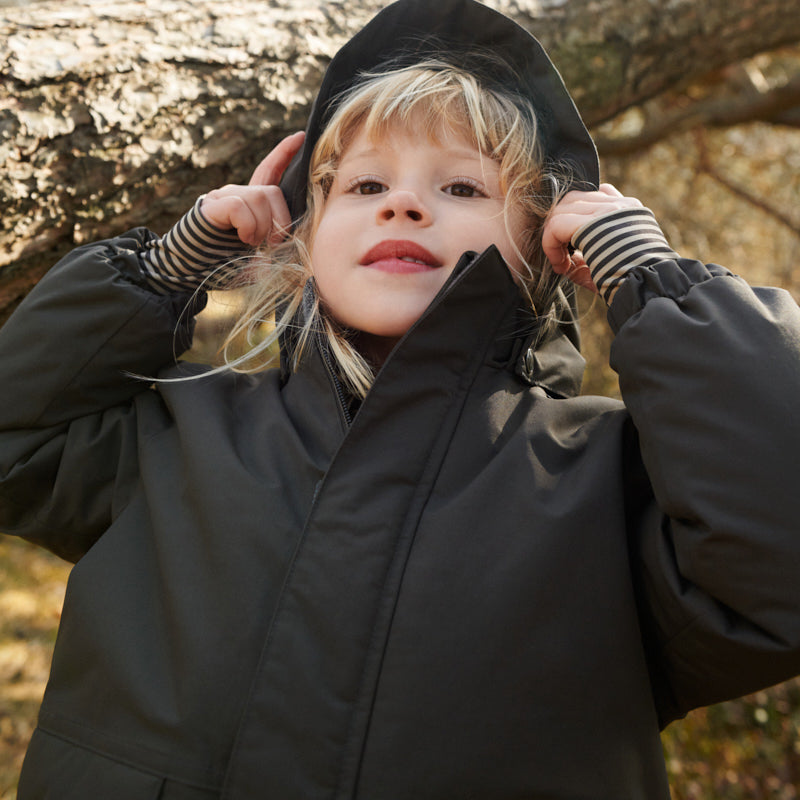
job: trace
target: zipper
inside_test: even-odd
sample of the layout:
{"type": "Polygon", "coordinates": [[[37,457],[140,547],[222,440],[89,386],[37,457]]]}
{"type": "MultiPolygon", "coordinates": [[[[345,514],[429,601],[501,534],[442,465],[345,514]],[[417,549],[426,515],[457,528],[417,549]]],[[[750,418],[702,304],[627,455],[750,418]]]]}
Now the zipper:
{"type": "Polygon", "coordinates": [[[349,428],[352,423],[352,416],[344,389],[337,375],[328,350],[320,336],[318,339],[318,346],[320,351],[329,377],[336,392],[338,398],[340,409],[346,424],[349,428]]]}

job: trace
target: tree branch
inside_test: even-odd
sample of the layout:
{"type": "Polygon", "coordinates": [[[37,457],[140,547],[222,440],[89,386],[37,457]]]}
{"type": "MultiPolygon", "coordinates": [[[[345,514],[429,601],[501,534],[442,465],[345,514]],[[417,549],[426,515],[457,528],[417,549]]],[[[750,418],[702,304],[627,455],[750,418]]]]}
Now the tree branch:
{"type": "MultiPolygon", "coordinates": [[[[261,155],[283,136],[302,127],[323,71],[334,51],[389,0],[88,0],[52,0],[0,11],[0,123],[0,319],[25,287],[66,249],[89,240],[102,239],[141,224],[162,232],[209,187],[245,180],[261,155]]],[[[485,0],[533,32],[551,52],[588,123],[595,124],[634,104],[754,54],[800,40],[800,15],[787,11],[795,0],[704,0],[700,9],[696,0],[485,0]]],[[[774,118],[794,119],[795,107],[774,118]]]]}
{"type": "Polygon", "coordinates": [[[596,137],[595,142],[601,155],[608,156],[628,155],[646,149],[667,136],[700,127],[729,127],[733,125],[757,121],[796,126],[800,126],[800,74],[782,85],[761,93],[753,91],[745,96],[729,93],[724,97],[709,97],[655,119],[636,135],[621,138],[609,137],[596,137]]]}
{"type": "Polygon", "coordinates": [[[782,211],[769,204],[765,200],[732,181],[721,173],[712,162],[706,140],[705,133],[702,129],[698,128],[695,135],[698,151],[698,170],[707,175],[736,196],[758,209],[785,226],[796,235],[800,236],[800,224],[782,211]]]}

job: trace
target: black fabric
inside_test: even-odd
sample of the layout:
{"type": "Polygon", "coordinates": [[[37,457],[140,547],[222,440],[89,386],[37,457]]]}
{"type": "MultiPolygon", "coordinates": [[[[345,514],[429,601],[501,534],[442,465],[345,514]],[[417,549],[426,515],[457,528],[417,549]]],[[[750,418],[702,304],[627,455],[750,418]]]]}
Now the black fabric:
{"type": "MultiPolygon", "coordinates": [[[[128,796],[141,780],[143,798],[158,784],[121,769],[214,796],[305,798],[651,798],[668,797],[657,727],[695,707],[781,680],[800,669],[797,508],[792,475],[800,428],[785,406],[799,391],[800,311],[784,292],[751,289],[728,272],[688,261],[661,264],[620,297],[632,313],[621,325],[611,354],[630,410],[613,400],[569,396],[562,378],[581,363],[562,337],[539,343],[535,358],[561,377],[561,392],[518,377],[507,333],[518,314],[516,289],[495,249],[469,260],[391,355],[349,429],[343,422],[333,386],[318,353],[283,385],[276,372],[146,387],[123,376],[119,364],[135,372],[169,360],[178,311],[125,275],[136,262],[124,239],[83,249],[50,272],[1,332],[2,380],[25,391],[0,403],[0,525],[5,530],[82,556],[71,576],[37,739],[26,762],[21,800],[44,797],[80,770],[84,796],[128,796]],[[31,362],[50,364],[36,374],[13,356],[24,342],[31,362]],[[59,758],[46,757],[41,742],[58,742],[59,758]]],[[[202,368],[173,367],[164,378],[202,368]]]]}
{"type": "MultiPolygon", "coordinates": [[[[564,330],[539,338],[520,325],[519,293],[495,247],[465,257],[438,296],[387,359],[354,419],[348,423],[322,352],[314,347],[295,371],[148,384],[130,373],[173,378],[204,373],[206,367],[173,363],[193,328],[183,309],[188,297],[154,294],[140,273],[138,252],[152,237],[142,230],[76,250],[48,273],[0,331],[0,431],[0,527],[77,561],[69,581],[51,675],[20,787],[20,800],[69,797],[179,800],[277,798],[284,800],[454,800],[669,800],[658,728],[695,707],[754,690],[800,672],[800,544],[795,469],[800,427],[793,405],[800,394],[800,309],[780,290],[753,289],[722,268],[679,259],[630,270],[609,311],[616,334],[611,355],[626,402],[577,395],[583,361],[564,330]]],[[[467,18],[442,11],[474,7],[460,1],[432,6],[456,28],[467,18]]]]}

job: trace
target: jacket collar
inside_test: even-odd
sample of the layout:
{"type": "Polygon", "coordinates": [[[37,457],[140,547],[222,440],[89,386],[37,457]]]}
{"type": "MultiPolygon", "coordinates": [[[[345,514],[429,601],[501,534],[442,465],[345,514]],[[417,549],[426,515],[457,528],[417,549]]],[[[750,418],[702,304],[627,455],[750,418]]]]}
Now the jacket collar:
{"type": "MultiPolygon", "coordinates": [[[[397,398],[404,394],[424,393],[427,387],[441,382],[443,376],[458,372],[479,353],[487,365],[513,373],[522,383],[543,388],[551,396],[568,397],[579,393],[585,363],[571,337],[571,325],[558,326],[544,335],[525,304],[503,258],[494,245],[480,254],[469,252],[464,254],[446,283],[423,314],[396,346],[379,372],[370,395],[375,394],[375,387],[380,385],[379,394],[388,389],[397,398]]],[[[320,355],[318,348],[300,364],[299,371],[321,371],[325,364],[324,353],[320,355]]],[[[335,378],[328,367],[328,375],[336,388],[335,378]]]]}
{"type": "MultiPolygon", "coordinates": [[[[511,277],[508,267],[497,248],[491,245],[483,254],[465,253],[445,286],[429,307],[420,322],[428,317],[442,317],[442,329],[438,334],[443,338],[454,336],[467,341],[476,330],[476,321],[481,317],[476,306],[503,307],[504,311],[494,324],[489,320],[483,329],[477,332],[482,340],[492,339],[489,361],[511,371],[524,383],[542,388],[555,397],[569,397],[579,394],[586,361],[580,354],[576,323],[573,319],[562,319],[554,327],[544,328],[540,319],[534,317],[511,277]]],[[[407,333],[406,339],[414,336],[419,323],[407,333]]]]}

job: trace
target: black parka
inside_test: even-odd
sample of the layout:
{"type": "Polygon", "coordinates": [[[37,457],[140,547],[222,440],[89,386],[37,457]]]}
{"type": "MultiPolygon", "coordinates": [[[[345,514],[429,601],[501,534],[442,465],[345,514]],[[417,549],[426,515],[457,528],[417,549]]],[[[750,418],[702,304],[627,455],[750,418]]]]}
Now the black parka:
{"type": "Polygon", "coordinates": [[[187,339],[186,296],[155,295],[142,279],[138,254],[153,234],[140,230],[74,251],[43,279],[0,333],[0,527],[78,560],[70,578],[50,680],[21,781],[20,798],[280,799],[446,800],[668,798],[658,728],[693,707],[744,693],[800,672],[800,499],[795,486],[800,424],[794,410],[800,391],[800,310],[781,290],[752,289],[722,268],[681,259],[630,271],[609,312],[616,335],[611,356],[626,402],[577,395],[583,361],[562,330],[534,346],[520,332],[519,293],[496,249],[466,255],[447,285],[387,360],[355,418],[348,422],[333,375],[316,349],[287,380],[278,370],[148,386],[128,373],[173,377],[204,368],[172,365],[175,330],[187,339]]]}

